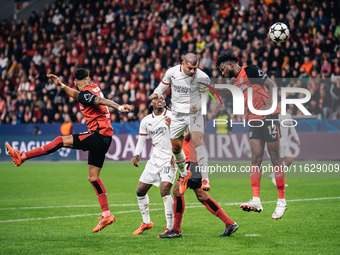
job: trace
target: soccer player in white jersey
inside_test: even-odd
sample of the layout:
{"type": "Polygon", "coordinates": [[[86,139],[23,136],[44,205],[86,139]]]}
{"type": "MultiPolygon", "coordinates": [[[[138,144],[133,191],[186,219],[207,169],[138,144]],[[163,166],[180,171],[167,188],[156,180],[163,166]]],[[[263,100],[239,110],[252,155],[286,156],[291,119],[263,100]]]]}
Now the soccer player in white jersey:
{"type": "Polygon", "coordinates": [[[190,171],[188,172],[185,168],[185,155],[182,149],[183,145],[183,139],[187,129],[189,127],[196,152],[197,152],[198,166],[200,167],[202,176],[202,189],[206,190],[210,190],[207,168],[208,164],[208,160],[203,138],[204,126],[204,120],[201,111],[201,89],[206,89],[206,85],[210,85],[210,80],[207,74],[197,68],[198,66],[198,56],[192,53],[186,53],[182,64],[173,67],[167,70],[161,82],[152,95],[150,95],[150,99],[156,98],[160,97],[167,88],[171,86],[172,119],[170,127],[170,135],[172,147],[172,152],[174,153],[177,165],[180,171],[180,181],[181,183],[179,191],[182,195],[186,189],[188,179],[190,178],[190,171]]]}
{"type": "MultiPolygon", "coordinates": [[[[280,128],[281,129],[280,150],[280,156],[282,160],[283,163],[282,163],[284,167],[289,167],[292,163],[293,162],[292,155],[289,143],[289,134],[292,134],[299,147],[300,147],[301,143],[300,139],[296,130],[293,123],[291,114],[287,112],[286,115],[279,115],[279,119],[281,124],[280,128]],[[285,124],[283,126],[282,123],[283,123],[285,124]]],[[[276,186],[276,182],[275,178],[274,173],[273,173],[269,175],[269,176],[275,186],[276,186]]],[[[278,107],[281,113],[281,104],[279,101],[278,106],[278,107]]],[[[289,185],[285,184],[286,188],[289,185]]]]}
{"type": "Polygon", "coordinates": [[[136,192],[137,194],[138,204],[143,218],[143,222],[137,230],[133,232],[134,235],[138,235],[153,227],[153,223],[150,219],[149,210],[149,198],[147,193],[153,184],[158,187],[160,186],[160,192],[164,203],[167,225],[164,233],[172,229],[173,225],[173,199],[170,194],[170,191],[176,175],[176,168],[170,164],[171,158],[173,156],[171,148],[170,135],[169,127],[171,122],[170,112],[165,109],[165,102],[162,96],[157,99],[153,99],[151,103],[154,109],[152,113],[143,118],[140,124],[139,137],[133,160],[133,164],[138,167],[141,154],[148,135],[151,138],[153,146],[153,151],[151,156],[147,163],[143,172],[139,180],[139,184],[136,192]]]}

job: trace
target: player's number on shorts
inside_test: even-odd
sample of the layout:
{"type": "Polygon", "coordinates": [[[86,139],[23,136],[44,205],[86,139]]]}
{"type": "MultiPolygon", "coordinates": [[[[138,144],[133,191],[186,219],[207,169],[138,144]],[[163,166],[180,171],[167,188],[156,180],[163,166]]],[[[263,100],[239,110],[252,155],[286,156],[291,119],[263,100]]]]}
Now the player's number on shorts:
{"type": "Polygon", "coordinates": [[[170,172],[170,166],[166,166],[164,168],[163,166],[163,171],[166,175],[167,174],[170,172]]]}
{"type": "Polygon", "coordinates": [[[271,125],[273,126],[269,126],[267,127],[269,131],[269,134],[275,136],[277,133],[277,129],[276,125],[271,125]]]}

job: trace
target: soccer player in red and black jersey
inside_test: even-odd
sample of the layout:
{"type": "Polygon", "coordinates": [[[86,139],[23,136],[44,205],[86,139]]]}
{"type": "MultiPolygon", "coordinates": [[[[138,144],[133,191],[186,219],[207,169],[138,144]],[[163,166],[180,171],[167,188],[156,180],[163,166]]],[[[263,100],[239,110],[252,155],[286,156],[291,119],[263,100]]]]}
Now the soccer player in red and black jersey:
{"type": "MultiPolygon", "coordinates": [[[[238,229],[237,223],[230,219],[220,206],[214,199],[209,196],[209,193],[202,189],[202,176],[199,170],[200,168],[197,163],[197,154],[194,145],[191,141],[191,136],[189,131],[184,137],[183,144],[183,150],[185,154],[186,158],[186,168],[191,171],[191,175],[186,186],[191,189],[195,192],[197,199],[214,215],[218,217],[222,220],[226,227],[224,232],[219,236],[229,236],[233,233],[238,229]]],[[[179,191],[180,187],[180,183],[178,181],[173,188],[174,202],[174,224],[172,229],[159,235],[160,238],[173,238],[182,236],[181,229],[181,224],[185,207],[185,202],[183,194],[181,196],[179,191]]]]}
{"type": "Polygon", "coordinates": [[[241,89],[244,95],[245,113],[245,119],[248,123],[249,127],[249,135],[251,151],[252,155],[251,162],[250,174],[253,197],[249,202],[245,203],[240,206],[244,211],[250,211],[261,212],[263,208],[260,201],[260,183],[262,174],[261,170],[261,166],[266,142],[267,147],[274,169],[278,193],[278,199],[277,206],[272,216],[273,219],[280,219],[283,215],[287,208],[285,197],[285,177],[280,156],[280,135],[279,110],[277,109],[270,115],[259,115],[253,114],[249,109],[248,102],[248,87],[252,88],[252,103],[255,109],[260,110],[267,110],[271,108],[273,100],[273,88],[277,86],[260,68],[254,65],[242,66],[238,66],[238,58],[231,52],[223,52],[217,59],[216,65],[221,71],[223,76],[229,78],[234,78],[234,85],[241,89]],[[251,120],[251,126],[249,124],[251,120]]]}
{"type": "Polygon", "coordinates": [[[105,187],[99,176],[105,159],[105,155],[109,148],[112,140],[113,130],[110,120],[110,114],[107,107],[111,107],[123,112],[129,112],[132,106],[126,105],[121,106],[114,102],[104,98],[100,89],[95,83],[91,83],[88,71],[84,69],[78,69],[75,73],[75,84],[79,91],[62,84],[58,77],[50,73],[48,77],[53,79],[54,83],[61,87],[67,94],[80,102],[80,109],[85,118],[86,124],[90,131],[83,133],[56,137],[53,141],[43,146],[27,152],[22,153],[14,149],[6,142],[6,148],[12,158],[15,165],[20,166],[25,160],[52,153],[61,148],[64,147],[88,151],[88,178],[95,190],[100,205],[102,210],[102,216],[100,222],[92,231],[97,232],[115,221],[115,217],[111,213],[109,209],[105,187]]]}

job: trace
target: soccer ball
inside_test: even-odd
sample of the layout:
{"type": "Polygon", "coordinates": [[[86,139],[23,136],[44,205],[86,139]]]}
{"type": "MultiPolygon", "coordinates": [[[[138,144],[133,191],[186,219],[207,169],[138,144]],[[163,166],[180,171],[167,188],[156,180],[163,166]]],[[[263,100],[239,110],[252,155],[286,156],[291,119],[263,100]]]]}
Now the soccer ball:
{"type": "Polygon", "coordinates": [[[269,35],[272,41],[276,42],[277,43],[281,43],[285,41],[288,37],[289,35],[289,31],[288,27],[284,23],[278,22],[274,24],[273,24],[270,29],[269,31],[269,35]]]}

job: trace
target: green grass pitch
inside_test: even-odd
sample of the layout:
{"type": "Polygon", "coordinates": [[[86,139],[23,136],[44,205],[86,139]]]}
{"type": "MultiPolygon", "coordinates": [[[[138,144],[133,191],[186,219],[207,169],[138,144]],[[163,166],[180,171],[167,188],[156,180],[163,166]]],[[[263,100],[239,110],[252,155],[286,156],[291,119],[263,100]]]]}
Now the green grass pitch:
{"type": "Polygon", "coordinates": [[[153,187],[149,192],[151,207],[150,215],[155,227],[139,236],[133,236],[132,232],[138,227],[142,219],[138,206],[135,192],[144,163],[137,169],[130,163],[105,163],[101,175],[107,191],[110,208],[116,218],[116,222],[96,234],[91,232],[98,222],[97,217],[101,213],[94,190],[87,180],[87,162],[36,162],[30,161],[17,168],[10,163],[0,163],[0,254],[213,254],[340,254],[340,231],[339,215],[340,207],[340,178],[287,178],[286,198],[288,202],[288,209],[282,220],[272,220],[271,216],[274,210],[277,197],[276,189],[268,178],[268,174],[264,175],[261,184],[261,199],[265,210],[260,213],[244,212],[239,209],[239,203],[248,201],[251,197],[251,190],[249,178],[211,178],[211,197],[218,201],[229,216],[239,224],[239,230],[229,238],[218,237],[224,230],[224,224],[199,203],[190,189],[185,193],[186,207],[182,224],[182,238],[164,240],[156,237],[165,229],[165,219],[162,200],[157,187],[153,187]]]}

